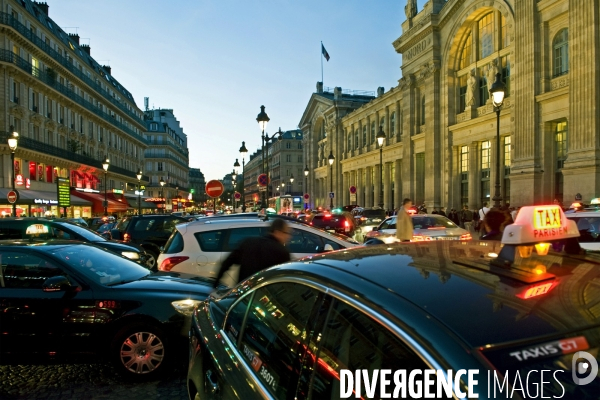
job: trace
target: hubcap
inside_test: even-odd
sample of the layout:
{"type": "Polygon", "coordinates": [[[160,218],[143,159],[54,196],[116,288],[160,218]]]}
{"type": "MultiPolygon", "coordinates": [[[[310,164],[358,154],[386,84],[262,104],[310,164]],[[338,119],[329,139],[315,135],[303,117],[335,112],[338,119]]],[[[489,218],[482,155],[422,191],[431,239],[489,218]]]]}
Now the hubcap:
{"type": "Polygon", "coordinates": [[[136,374],[146,374],[151,372],[160,366],[164,358],[164,346],[159,337],[149,332],[139,332],[131,334],[122,344],[120,351],[120,358],[122,363],[127,370],[136,374]]]}
{"type": "Polygon", "coordinates": [[[155,257],[151,254],[148,254],[148,259],[147,257],[146,265],[150,268],[154,268],[155,264],[156,266],[156,261],[155,257]]]}

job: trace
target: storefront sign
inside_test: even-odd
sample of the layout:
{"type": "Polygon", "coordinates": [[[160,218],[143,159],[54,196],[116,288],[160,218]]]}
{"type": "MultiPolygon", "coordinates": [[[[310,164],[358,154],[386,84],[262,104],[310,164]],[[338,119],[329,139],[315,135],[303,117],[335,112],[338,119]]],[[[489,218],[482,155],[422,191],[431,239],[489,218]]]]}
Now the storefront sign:
{"type": "Polygon", "coordinates": [[[121,189],[112,189],[112,192],[116,194],[123,194],[123,190],[121,189]]]}
{"type": "Polygon", "coordinates": [[[44,199],[34,199],[34,203],[37,204],[54,205],[58,205],[58,200],[44,199]]]}
{"type": "Polygon", "coordinates": [[[23,175],[19,174],[15,176],[15,184],[19,186],[22,186],[24,183],[24,179],[23,175]]]}
{"type": "Polygon", "coordinates": [[[70,182],[68,178],[57,178],[57,191],[58,205],[61,207],[70,207],[70,182]]]}
{"type": "Polygon", "coordinates": [[[165,198],[158,197],[156,198],[151,198],[143,199],[147,202],[164,202],[165,200],[165,198]]]}

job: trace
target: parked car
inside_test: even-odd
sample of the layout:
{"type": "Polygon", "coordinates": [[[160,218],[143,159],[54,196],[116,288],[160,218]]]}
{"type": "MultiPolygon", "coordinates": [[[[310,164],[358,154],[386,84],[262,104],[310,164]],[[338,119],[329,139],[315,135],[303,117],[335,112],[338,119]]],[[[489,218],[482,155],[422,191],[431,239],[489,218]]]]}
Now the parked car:
{"type": "Polygon", "coordinates": [[[109,240],[112,239],[111,232],[111,231],[116,225],[116,221],[112,221],[114,222],[107,222],[99,226],[95,231],[102,236],[109,240]]]}
{"type": "Polygon", "coordinates": [[[10,240],[0,242],[0,325],[2,329],[2,344],[0,348],[0,363],[71,362],[106,360],[112,361],[117,371],[129,378],[150,378],[162,375],[178,357],[185,360],[187,336],[192,309],[213,290],[209,281],[176,273],[153,273],[133,262],[96,246],[74,241],[53,240],[40,244],[10,240]]]}
{"type": "MultiPolygon", "coordinates": [[[[464,229],[459,227],[446,217],[435,214],[417,214],[411,216],[414,228],[413,241],[450,240],[472,240],[470,232],[464,229]]],[[[366,234],[365,239],[376,238],[388,243],[396,241],[396,216],[392,216],[387,218],[370,232],[366,234]]]]}
{"type": "Polygon", "coordinates": [[[176,224],[188,221],[183,218],[167,214],[154,215],[148,214],[146,215],[137,215],[125,217],[118,221],[116,226],[111,231],[112,238],[118,240],[139,245],[145,250],[149,258],[153,259],[155,263],[162,248],[165,244],[173,231],[176,224]]]}
{"type": "Polygon", "coordinates": [[[55,239],[76,240],[92,244],[128,258],[150,269],[156,269],[156,263],[155,259],[150,259],[142,247],[132,244],[107,239],[95,232],[91,230],[69,222],[53,220],[49,220],[42,218],[4,218],[0,220],[0,240],[7,239],[55,239]]]}
{"type": "MultiPolygon", "coordinates": [[[[266,235],[271,222],[258,219],[207,218],[202,220],[176,226],[163,251],[158,258],[159,270],[182,272],[214,279],[218,271],[218,267],[228,254],[240,244],[246,237],[266,235]]],[[[290,221],[288,223],[292,230],[292,235],[286,246],[290,252],[293,259],[298,259],[320,253],[357,246],[357,242],[347,237],[315,229],[305,224],[290,221]]],[[[231,286],[238,280],[234,273],[227,276],[224,284],[231,286]]]]}
{"type": "Polygon", "coordinates": [[[577,223],[577,227],[580,233],[580,237],[578,238],[581,248],[592,251],[600,251],[600,211],[582,211],[577,213],[566,213],[567,218],[573,220],[577,223]]]}
{"type": "Polygon", "coordinates": [[[576,230],[565,219],[540,221],[534,229],[534,211],[527,214],[527,225],[506,227],[503,241],[457,241],[406,243],[355,248],[316,256],[312,259],[273,267],[251,277],[232,289],[215,292],[194,310],[189,343],[188,398],[254,399],[426,398],[473,398],[490,400],[515,398],[515,390],[569,399],[598,399],[600,384],[596,361],[600,343],[600,313],[595,312],[600,298],[600,258],[569,251],[565,243],[576,235],[576,230]],[[552,233],[535,240],[534,232],[539,229],[552,233]]]}
{"type": "Polygon", "coordinates": [[[350,237],[352,237],[356,228],[354,220],[351,214],[346,212],[332,213],[320,213],[313,216],[309,221],[309,225],[325,230],[329,232],[333,232],[350,237]]]}
{"type": "Polygon", "coordinates": [[[354,217],[355,221],[357,225],[380,223],[387,217],[384,209],[377,207],[372,208],[355,208],[352,213],[354,217]]]}

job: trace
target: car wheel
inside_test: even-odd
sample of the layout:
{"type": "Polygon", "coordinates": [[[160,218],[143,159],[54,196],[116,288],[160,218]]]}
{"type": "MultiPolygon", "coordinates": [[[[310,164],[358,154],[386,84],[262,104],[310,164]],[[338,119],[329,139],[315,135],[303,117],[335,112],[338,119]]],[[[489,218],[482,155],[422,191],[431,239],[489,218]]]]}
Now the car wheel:
{"type": "Polygon", "coordinates": [[[116,334],[111,347],[111,353],[113,361],[118,371],[127,379],[152,379],[163,371],[170,358],[168,342],[165,333],[160,329],[151,325],[141,324],[136,324],[124,328],[116,334]]]}
{"type": "Polygon", "coordinates": [[[146,251],[147,255],[146,265],[150,270],[155,271],[157,270],[157,257],[154,253],[150,251],[146,251]]]}

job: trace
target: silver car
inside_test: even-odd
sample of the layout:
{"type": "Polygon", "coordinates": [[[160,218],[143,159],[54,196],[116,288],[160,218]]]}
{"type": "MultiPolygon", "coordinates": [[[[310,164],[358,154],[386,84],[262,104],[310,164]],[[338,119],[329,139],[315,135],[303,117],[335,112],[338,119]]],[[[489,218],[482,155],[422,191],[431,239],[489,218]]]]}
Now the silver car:
{"type": "MultiPolygon", "coordinates": [[[[412,242],[440,240],[472,240],[470,232],[459,227],[446,217],[434,214],[417,214],[411,216],[414,228],[412,242]]],[[[388,243],[397,241],[396,236],[396,226],[397,216],[394,216],[386,218],[382,223],[367,234],[365,240],[376,238],[388,243]]]]}

